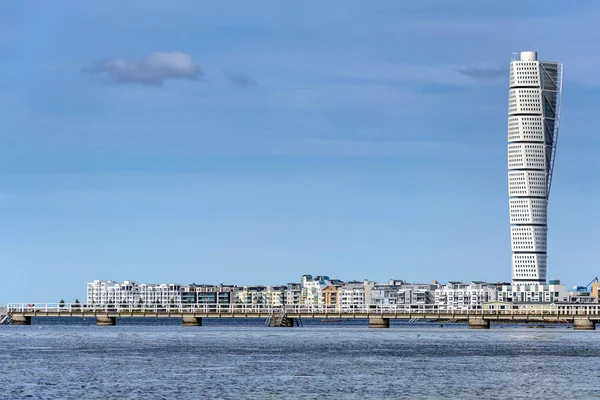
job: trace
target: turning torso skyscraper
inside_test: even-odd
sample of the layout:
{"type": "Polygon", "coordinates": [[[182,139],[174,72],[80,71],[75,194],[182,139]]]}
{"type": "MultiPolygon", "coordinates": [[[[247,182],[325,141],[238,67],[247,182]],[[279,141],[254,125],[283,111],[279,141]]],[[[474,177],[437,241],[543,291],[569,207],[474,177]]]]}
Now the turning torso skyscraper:
{"type": "Polygon", "coordinates": [[[550,191],[556,151],[559,124],[562,87],[562,63],[538,61],[536,52],[526,51],[514,56],[510,66],[510,79],[508,133],[508,169],[512,259],[512,277],[513,285],[529,284],[542,284],[546,282],[547,246],[547,207],[550,191]]]}

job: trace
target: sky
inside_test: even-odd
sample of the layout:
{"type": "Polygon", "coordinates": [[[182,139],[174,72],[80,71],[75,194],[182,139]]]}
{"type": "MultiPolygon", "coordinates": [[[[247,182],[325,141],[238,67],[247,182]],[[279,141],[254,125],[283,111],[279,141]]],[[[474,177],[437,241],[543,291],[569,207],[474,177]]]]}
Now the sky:
{"type": "Polygon", "coordinates": [[[600,181],[600,73],[599,2],[438,0],[364,2],[355,0],[284,2],[278,1],[146,0],[89,2],[59,1],[6,2],[0,17],[0,302],[48,302],[84,300],[86,282],[98,279],[247,285],[298,282],[302,274],[322,274],[344,280],[403,280],[423,282],[457,280],[511,281],[507,183],[507,126],[508,66],[513,52],[536,50],[541,60],[565,62],[561,133],[549,207],[548,277],[570,285],[586,285],[598,272],[600,181]]]}

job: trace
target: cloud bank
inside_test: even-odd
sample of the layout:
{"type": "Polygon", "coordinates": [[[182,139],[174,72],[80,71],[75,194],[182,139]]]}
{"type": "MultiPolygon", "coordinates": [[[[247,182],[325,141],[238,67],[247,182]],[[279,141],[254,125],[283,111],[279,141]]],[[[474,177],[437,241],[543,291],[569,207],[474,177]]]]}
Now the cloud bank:
{"type": "Polygon", "coordinates": [[[461,74],[469,77],[475,79],[491,79],[508,76],[508,68],[494,68],[490,67],[486,68],[468,67],[463,67],[461,68],[456,68],[455,71],[461,74]]]}
{"type": "Polygon", "coordinates": [[[107,75],[111,81],[121,84],[133,83],[157,86],[163,85],[166,80],[196,80],[203,76],[203,74],[199,66],[195,63],[190,55],[180,52],[157,52],[138,59],[114,59],[101,62],[85,71],[89,72],[107,75]]]}

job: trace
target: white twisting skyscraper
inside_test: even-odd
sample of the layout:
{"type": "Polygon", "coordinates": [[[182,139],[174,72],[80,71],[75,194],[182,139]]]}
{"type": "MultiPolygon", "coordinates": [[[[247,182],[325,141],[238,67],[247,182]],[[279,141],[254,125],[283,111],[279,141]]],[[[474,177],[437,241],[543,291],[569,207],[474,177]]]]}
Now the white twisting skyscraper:
{"type": "Polygon", "coordinates": [[[526,51],[514,55],[510,67],[510,79],[508,133],[508,169],[512,259],[512,280],[514,285],[546,283],[547,248],[547,205],[549,197],[556,151],[559,124],[562,87],[562,63],[538,61],[536,52],[526,51]]]}

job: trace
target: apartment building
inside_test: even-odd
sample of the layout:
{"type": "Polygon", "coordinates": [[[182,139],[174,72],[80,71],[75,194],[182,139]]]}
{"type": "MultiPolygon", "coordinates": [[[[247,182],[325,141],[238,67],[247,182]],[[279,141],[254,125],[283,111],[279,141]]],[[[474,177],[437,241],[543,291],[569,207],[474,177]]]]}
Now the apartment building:
{"type": "Polygon", "coordinates": [[[285,305],[297,305],[301,304],[302,300],[302,288],[300,283],[287,283],[285,290],[285,305]]]}
{"type": "Polygon", "coordinates": [[[179,284],[139,284],[133,281],[128,281],[118,282],[107,280],[96,280],[87,284],[87,303],[95,305],[123,305],[136,304],[157,305],[182,304],[182,286],[179,284]]]}
{"type": "Polygon", "coordinates": [[[194,283],[183,287],[182,296],[182,302],[185,304],[215,304],[226,305],[234,303],[234,293],[237,288],[233,285],[201,285],[203,284],[198,285],[194,283]]]}
{"type": "Polygon", "coordinates": [[[329,286],[339,286],[343,283],[338,280],[333,280],[326,276],[321,276],[303,275],[301,279],[301,304],[310,306],[315,305],[324,305],[324,298],[322,294],[323,290],[324,289],[329,286]]]}
{"type": "Polygon", "coordinates": [[[374,286],[374,282],[368,281],[359,282],[357,281],[351,281],[353,282],[348,282],[339,287],[338,292],[339,306],[342,308],[362,308],[371,303],[372,294],[372,290],[374,286]]]}
{"type": "Polygon", "coordinates": [[[503,284],[499,287],[498,294],[498,301],[503,302],[512,302],[516,303],[533,302],[544,302],[548,303],[559,302],[569,302],[571,295],[564,285],[561,285],[559,280],[550,280],[548,284],[535,284],[525,285],[521,284],[517,285],[503,284]]]}
{"type": "Polygon", "coordinates": [[[483,303],[497,301],[497,297],[498,289],[497,284],[488,283],[477,281],[472,281],[471,283],[455,282],[449,282],[435,290],[434,304],[438,305],[440,309],[453,310],[475,310],[482,309],[483,303]]]}
{"type": "Polygon", "coordinates": [[[422,305],[435,303],[435,290],[441,286],[436,283],[428,284],[410,283],[400,280],[391,280],[386,283],[379,283],[375,284],[372,290],[372,299],[371,304],[378,305],[422,305]]]}

